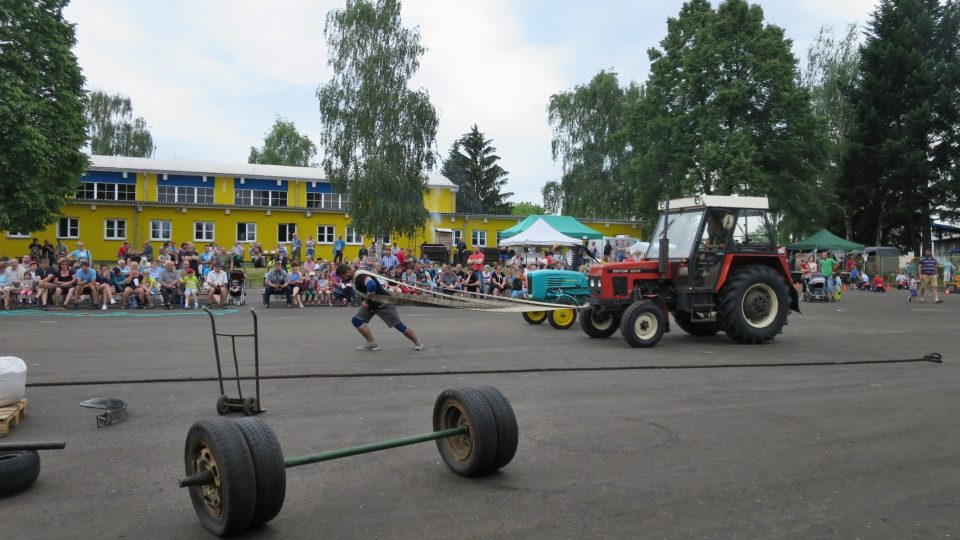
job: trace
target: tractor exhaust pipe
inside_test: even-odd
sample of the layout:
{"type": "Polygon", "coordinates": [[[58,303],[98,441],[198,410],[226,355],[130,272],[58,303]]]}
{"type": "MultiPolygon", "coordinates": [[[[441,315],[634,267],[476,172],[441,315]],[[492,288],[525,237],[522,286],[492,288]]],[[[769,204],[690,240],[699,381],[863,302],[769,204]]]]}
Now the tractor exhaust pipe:
{"type": "Polygon", "coordinates": [[[669,217],[670,201],[668,192],[664,207],[663,217],[664,221],[664,226],[663,233],[659,241],[659,273],[661,278],[667,274],[669,261],[669,242],[668,235],[669,217]]]}

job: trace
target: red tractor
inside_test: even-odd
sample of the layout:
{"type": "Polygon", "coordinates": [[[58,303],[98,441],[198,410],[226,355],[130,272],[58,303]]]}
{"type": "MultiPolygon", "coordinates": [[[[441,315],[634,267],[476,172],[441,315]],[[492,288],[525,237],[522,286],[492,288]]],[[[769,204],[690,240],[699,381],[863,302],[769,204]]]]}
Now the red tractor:
{"type": "Polygon", "coordinates": [[[790,309],[799,312],[798,294],[791,284],[791,276],[785,256],[779,252],[773,227],[768,216],[767,198],[705,195],[661,203],[662,214],[645,257],[641,260],[595,265],[588,271],[589,305],[581,315],[581,328],[592,338],[607,338],[620,329],[624,340],[633,347],[654,346],[669,329],[669,313],[673,314],[676,324],[687,333],[698,336],[712,336],[722,330],[736,342],[754,344],[770,341],[783,329],[790,309]]]}

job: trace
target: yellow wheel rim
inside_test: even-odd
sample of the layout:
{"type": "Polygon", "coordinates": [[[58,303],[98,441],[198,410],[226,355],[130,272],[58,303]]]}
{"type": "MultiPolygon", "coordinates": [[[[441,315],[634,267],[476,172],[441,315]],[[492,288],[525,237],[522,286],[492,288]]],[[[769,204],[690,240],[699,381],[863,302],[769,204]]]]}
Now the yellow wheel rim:
{"type": "Polygon", "coordinates": [[[538,311],[534,312],[527,312],[528,318],[534,321],[541,321],[545,320],[547,313],[542,311],[538,311]]]}
{"type": "Polygon", "coordinates": [[[562,326],[566,326],[573,323],[574,315],[574,311],[571,309],[562,309],[560,310],[556,310],[552,312],[553,321],[558,325],[562,326]]]}

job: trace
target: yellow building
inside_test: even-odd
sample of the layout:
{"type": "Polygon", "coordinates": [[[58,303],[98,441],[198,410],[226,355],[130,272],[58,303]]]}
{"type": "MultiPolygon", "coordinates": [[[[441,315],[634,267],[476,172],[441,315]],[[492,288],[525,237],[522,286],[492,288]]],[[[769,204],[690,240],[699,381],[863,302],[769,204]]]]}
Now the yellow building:
{"type": "MultiPolygon", "coordinates": [[[[317,257],[331,259],[334,240],[342,236],[346,243],[345,257],[354,258],[362,244],[371,244],[352,229],[347,196],[335,193],[318,168],[105,156],[90,156],[91,165],[81,180],[76,197],[64,203],[59,222],[42,231],[28,233],[0,232],[0,255],[19,256],[28,252],[31,239],[62,241],[71,252],[80,240],[98,261],[114,259],[124,240],[136,251],[141,251],[144,243],[151,243],[157,251],[164,241],[204,243],[214,242],[221,245],[260,243],[268,251],[297,233],[305,244],[311,235],[317,243],[317,257]]],[[[411,238],[384,238],[404,248],[415,248],[425,242],[436,243],[437,229],[452,230],[454,239],[463,238],[468,244],[495,247],[500,233],[523,219],[512,216],[456,214],[456,185],[437,173],[429,173],[425,204],[432,217],[420,233],[411,238]]],[[[639,238],[642,230],[637,222],[587,219],[580,221],[608,236],[624,235],[639,238]]]]}

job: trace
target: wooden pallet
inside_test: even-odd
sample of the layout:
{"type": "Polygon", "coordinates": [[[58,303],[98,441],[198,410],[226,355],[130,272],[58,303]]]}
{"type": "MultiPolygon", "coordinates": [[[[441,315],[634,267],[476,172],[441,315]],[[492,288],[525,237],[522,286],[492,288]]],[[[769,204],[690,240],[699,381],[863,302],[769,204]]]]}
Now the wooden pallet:
{"type": "Polygon", "coordinates": [[[25,417],[27,406],[27,400],[23,399],[18,402],[8,406],[0,407],[0,438],[8,436],[11,429],[17,425],[25,417]]]}

